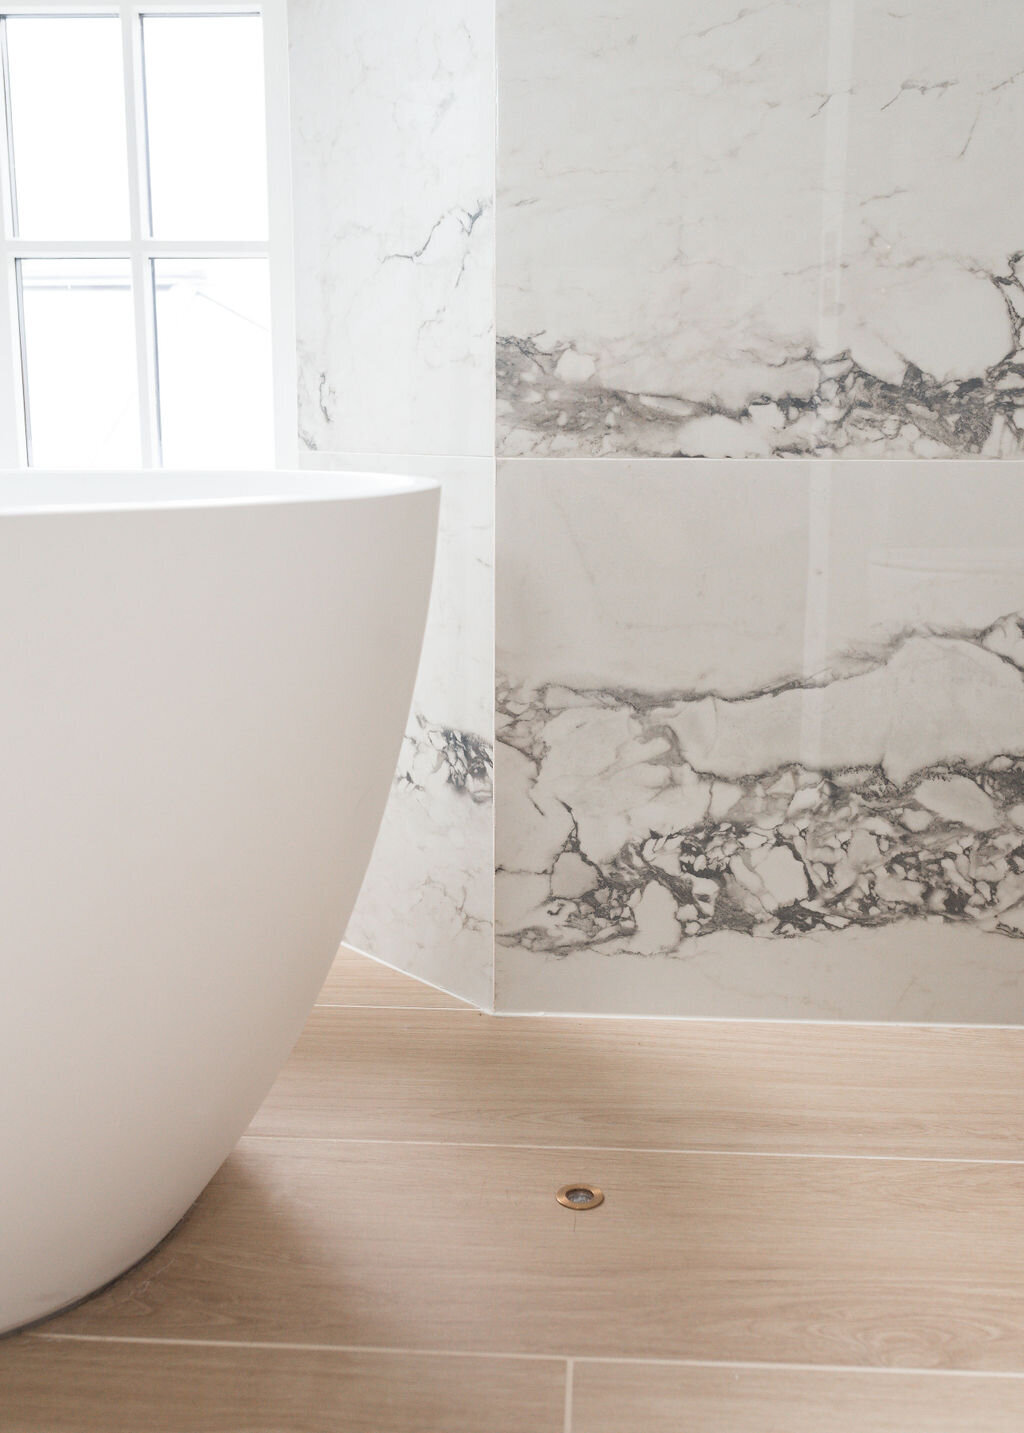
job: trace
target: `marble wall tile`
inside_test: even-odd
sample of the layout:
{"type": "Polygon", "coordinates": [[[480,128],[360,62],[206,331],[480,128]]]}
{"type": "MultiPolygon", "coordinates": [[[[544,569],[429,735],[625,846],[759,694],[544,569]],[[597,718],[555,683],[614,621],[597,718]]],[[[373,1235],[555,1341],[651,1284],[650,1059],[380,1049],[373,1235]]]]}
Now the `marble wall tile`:
{"type": "Polygon", "coordinates": [[[960,0],[629,0],[499,0],[500,85],[498,353],[500,450],[507,455],[1011,457],[1024,451],[1024,188],[1008,181],[1024,130],[1024,7],[1016,0],[967,5],[960,0]]]}
{"type": "Polygon", "coordinates": [[[410,7],[406,0],[289,0],[299,367],[299,433],[307,450],[489,455],[493,453],[493,307],[494,39],[493,6],[482,0],[438,0],[428,7],[410,7]]]}
{"type": "Polygon", "coordinates": [[[501,1009],[643,1010],[663,1014],[1017,1022],[1024,1016],[1024,602],[1024,463],[505,461],[500,465],[498,518],[497,997],[501,1009]]]}
{"type": "Polygon", "coordinates": [[[345,938],[351,945],[487,1009],[493,1000],[493,469],[493,459],[316,454],[305,456],[307,467],[404,473],[439,479],[443,486],[437,562],[426,633],[411,713],[392,791],[370,865],[345,938]]]}

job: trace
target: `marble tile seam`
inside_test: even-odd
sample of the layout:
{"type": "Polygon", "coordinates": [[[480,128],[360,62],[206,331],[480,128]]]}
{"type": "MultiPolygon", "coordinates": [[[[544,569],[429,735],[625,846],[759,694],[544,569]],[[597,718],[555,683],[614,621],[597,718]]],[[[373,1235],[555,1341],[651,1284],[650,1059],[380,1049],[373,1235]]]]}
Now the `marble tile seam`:
{"type": "Polygon", "coordinates": [[[577,467],[608,464],[626,465],[630,467],[715,464],[727,467],[759,465],[769,470],[775,467],[839,468],[856,466],[914,468],[924,472],[930,467],[945,463],[970,469],[981,467],[996,471],[1024,464],[1024,448],[1019,454],[1003,458],[966,454],[959,457],[947,455],[931,457],[901,454],[888,455],[855,453],[848,456],[833,454],[797,454],[783,453],[746,455],[738,454],[720,456],[682,453],[654,454],[639,452],[620,451],[597,454],[584,450],[578,452],[507,454],[498,451],[494,456],[498,466],[555,466],[563,464],[577,467]]]}
{"type": "Polygon", "coordinates": [[[307,459],[318,458],[323,460],[334,459],[348,460],[365,458],[376,463],[394,460],[399,462],[420,460],[430,463],[449,461],[469,462],[475,465],[493,462],[497,456],[494,451],[482,451],[464,452],[437,450],[432,451],[337,448],[317,448],[306,448],[301,456],[307,459]]]}

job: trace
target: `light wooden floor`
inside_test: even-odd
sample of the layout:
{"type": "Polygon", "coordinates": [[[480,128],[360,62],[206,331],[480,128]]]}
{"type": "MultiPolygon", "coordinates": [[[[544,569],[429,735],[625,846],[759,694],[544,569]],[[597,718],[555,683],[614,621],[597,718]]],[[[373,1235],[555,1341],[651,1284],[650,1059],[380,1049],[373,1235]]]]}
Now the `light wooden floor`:
{"type": "Polygon", "coordinates": [[[1024,1417],[1024,1031],[493,1018],[354,955],[341,955],[296,1052],[250,1130],[179,1230],[152,1258],[92,1302],[0,1345],[0,1433],[509,1433],[1022,1433],[1024,1417]],[[607,1202],[588,1214],[560,1208],[555,1189],[577,1179],[602,1185],[607,1202]]]}

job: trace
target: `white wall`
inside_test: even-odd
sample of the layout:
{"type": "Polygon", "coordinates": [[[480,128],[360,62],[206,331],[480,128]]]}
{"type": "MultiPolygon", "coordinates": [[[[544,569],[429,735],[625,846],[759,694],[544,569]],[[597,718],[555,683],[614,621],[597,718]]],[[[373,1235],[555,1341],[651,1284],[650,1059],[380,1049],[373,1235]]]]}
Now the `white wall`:
{"type": "Polygon", "coordinates": [[[304,463],[314,467],[390,470],[438,477],[444,483],[438,565],[420,676],[392,798],[347,939],[378,957],[486,1007],[492,1001],[493,501],[493,108],[493,13],[481,0],[442,0],[426,8],[394,0],[289,0],[299,363],[299,431],[304,463]]]}

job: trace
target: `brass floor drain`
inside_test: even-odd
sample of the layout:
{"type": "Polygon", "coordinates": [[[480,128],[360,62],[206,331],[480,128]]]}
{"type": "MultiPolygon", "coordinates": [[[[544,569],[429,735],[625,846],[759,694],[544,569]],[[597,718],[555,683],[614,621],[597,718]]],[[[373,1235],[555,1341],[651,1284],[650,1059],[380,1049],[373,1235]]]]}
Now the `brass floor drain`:
{"type": "Polygon", "coordinates": [[[556,1196],[559,1203],[565,1207],[575,1210],[588,1210],[596,1207],[603,1203],[604,1195],[600,1188],[587,1184],[571,1184],[563,1187],[558,1191],[556,1196]]]}

